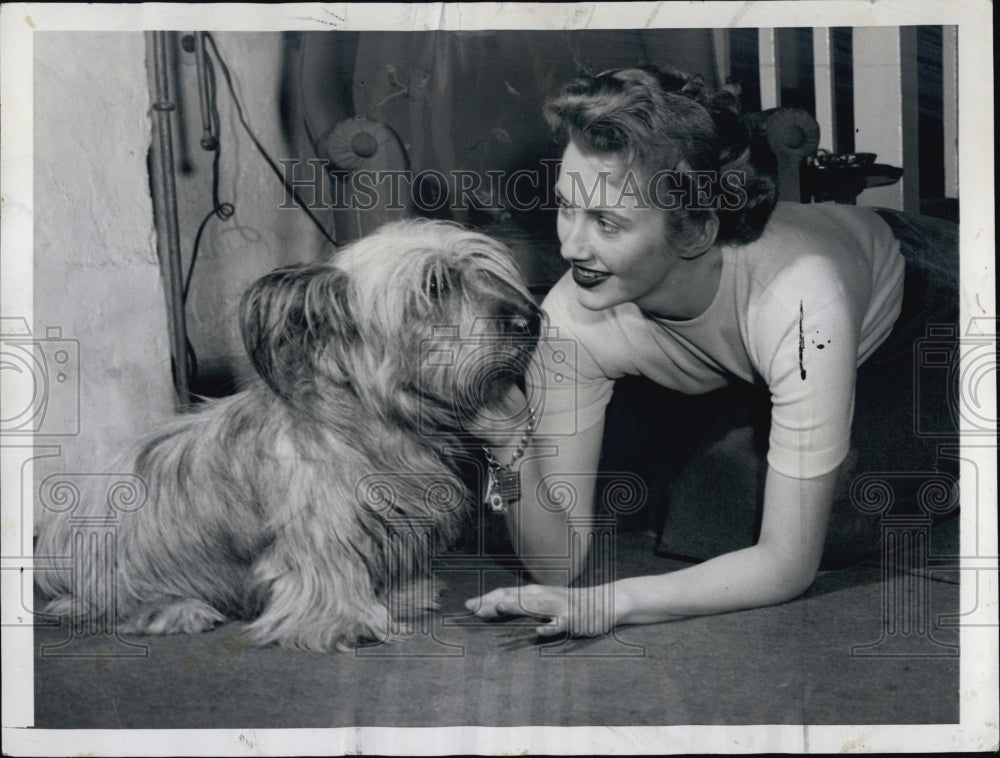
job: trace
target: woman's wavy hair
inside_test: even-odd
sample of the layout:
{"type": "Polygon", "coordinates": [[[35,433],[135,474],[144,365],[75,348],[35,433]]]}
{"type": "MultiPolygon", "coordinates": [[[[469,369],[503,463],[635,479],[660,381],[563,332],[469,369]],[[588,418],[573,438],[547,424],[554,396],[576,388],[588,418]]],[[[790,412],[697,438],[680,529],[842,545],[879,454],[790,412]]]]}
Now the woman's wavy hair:
{"type": "Polygon", "coordinates": [[[709,88],[701,77],[669,68],[646,66],[639,68],[609,70],[595,76],[583,76],[565,85],[559,94],[545,104],[544,115],[557,138],[564,143],[571,141],[584,152],[615,156],[628,168],[637,168],[648,178],[662,171],[673,171],[686,192],[694,191],[692,172],[710,172],[700,176],[698,189],[714,198],[724,191],[740,187],[741,202],[722,204],[711,210],[686,206],[668,213],[668,229],[682,245],[702,229],[713,212],[719,220],[718,241],[742,245],[759,238],[777,201],[776,161],[763,136],[740,111],[738,101],[731,92],[709,88]],[[705,176],[713,177],[710,187],[703,182],[705,176]],[[724,176],[727,188],[721,186],[724,176]]]}

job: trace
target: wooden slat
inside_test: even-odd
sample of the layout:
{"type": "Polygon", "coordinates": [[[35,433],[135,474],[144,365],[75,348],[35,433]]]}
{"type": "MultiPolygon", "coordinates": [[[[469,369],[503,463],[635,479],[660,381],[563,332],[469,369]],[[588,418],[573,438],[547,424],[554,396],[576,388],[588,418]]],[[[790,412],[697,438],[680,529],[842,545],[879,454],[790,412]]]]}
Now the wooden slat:
{"type": "Polygon", "coordinates": [[[731,58],[730,29],[713,29],[713,43],[715,55],[715,67],[719,86],[725,85],[728,81],[731,75],[731,58]]]}
{"type": "Polygon", "coordinates": [[[778,56],[777,33],[775,29],[760,28],[758,32],[758,52],[760,80],[761,111],[780,106],[780,72],[778,62],[778,56]]]}
{"type": "Polygon", "coordinates": [[[814,28],[812,32],[813,40],[813,50],[816,112],[815,117],[820,129],[820,139],[819,148],[836,153],[836,121],[832,32],[831,28],[814,28]]]}
{"type": "Polygon", "coordinates": [[[855,151],[876,153],[878,162],[904,168],[902,180],[893,185],[865,190],[858,198],[858,205],[877,206],[919,212],[919,188],[918,117],[915,27],[858,27],[853,30],[853,51],[855,151]]]}
{"type": "Polygon", "coordinates": [[[958,101],[958,26],[944,26],[942,31],[943,116],[944,152],[944,196],[948,198],[959,198],[958,101]]]}

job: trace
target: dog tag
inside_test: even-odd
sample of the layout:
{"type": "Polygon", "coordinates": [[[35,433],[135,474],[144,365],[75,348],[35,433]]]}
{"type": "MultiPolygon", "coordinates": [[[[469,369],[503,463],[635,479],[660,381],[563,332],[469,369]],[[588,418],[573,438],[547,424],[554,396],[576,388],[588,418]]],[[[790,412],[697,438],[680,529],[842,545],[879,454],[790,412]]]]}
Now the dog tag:
{"type": "Polygon", "coordinates": [[[485,503],[494,513],[505,513],[507,509],[506,503],[499,490],[493,470],[489,470],[487,489],[485,497],[485,503]]]}
{"type": "Polygon", "coordinates": [[[520,498],[520,477],[519,472],[508,469],[498,469],[495,473],[495,478],[496,488],[505,503],[517,502],[520,498]]]}
{"type": "Polygon", "coordinates": [[[487,505],[495,512],[503,513],[507,511],[508,504],[520,500],[520,477],[518,472],[507,469],[490,469],[486,498],[487,505]]]}

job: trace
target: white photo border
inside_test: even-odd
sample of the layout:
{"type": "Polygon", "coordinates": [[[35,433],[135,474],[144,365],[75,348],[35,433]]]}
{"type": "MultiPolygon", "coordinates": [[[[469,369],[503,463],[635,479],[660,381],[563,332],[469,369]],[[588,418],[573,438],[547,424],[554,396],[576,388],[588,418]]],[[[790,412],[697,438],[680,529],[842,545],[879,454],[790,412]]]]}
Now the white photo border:
{"type": "MultiPolygon", "coordinates": [[[[0,302],[5,313],[32,313],[32,88],[33,34],[38,31],[121,31],[206,28],[236,31],[294,30],[575,29],[665,27],[675,28],[957,25],[959,44],[962,324],[974,316],[996,316],[993,158],[992,5],[985,0],[840,0],[803,2],[697,2],[536,4],[153,4],[3,4],[0,32],[0,95],[2,99],[2,241],[0,302]]],[[[979,576],[979,601],[987,597],[986,615],[992,626],[961,628],[960,723],[955,725],[594,727],[264,729],[175,730],[166,735],[160,730],[32,730],[33,685],[31,629],[3,629],[3,752],[13,755],[66,755],[90,752],[103,755],[258,755],[502,753],[577,753],[787,752],[996,750],[998,705],[997,572],[988,570],[979,576]]],[[[980,492],[962,492],[962,556],[976,555],[976,517],[980,555],[997,555],[996,483],[995,476],[981,477],[980,492]]],[[[10,529],[24,511],[17,501],[20,471],[9,472],[5,463],[3,482],[3,555],[22,555],[20,542],[29,524],[10,529]]],[[[19,571],[0,571],[4,598],[17,597],[19,571]]],[[[961,608],[976,604],[976,587],[962,581],[961,608]]],[[[4,603],[3,616],[18,610],[4,603]]]]}

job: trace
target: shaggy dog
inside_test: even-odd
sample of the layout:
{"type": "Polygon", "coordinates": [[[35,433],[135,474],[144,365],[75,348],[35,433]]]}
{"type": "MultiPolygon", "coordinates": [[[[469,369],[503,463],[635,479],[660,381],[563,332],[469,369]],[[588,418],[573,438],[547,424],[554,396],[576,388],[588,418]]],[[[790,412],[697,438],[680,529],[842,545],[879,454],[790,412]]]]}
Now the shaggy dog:
{"type": "MultiPolygon", "coordinates": [[[[390,224],[341,250],[332,261],[280,268],[255,282],[241,299],[240,324],[245,346],[260,378],[242,392],[180,417],[142,441],[117,471],[134,473],[144,491],[141,505],[119,518],[114,549],[75,556],[76,570],[39,572],[37,585],[52,598],[47,612],[116,625],[119,632],[157,634],[200,632],[232,617],[249,621],[245,632],[254,643],[322,651],[390,637],[401,616],[431,606],[428,533],[437,547],[454,538],[469,499],[448,452],[459,450],[462,425],[501,396],[523,374],[539,333],[541,317],[505,247],[485,236],[445,222],[409,221],[390,224]]],[[[81,549],[64,517],[44,522],[36,549],[36,556],[70,555],[81,549]]],[[[82,507],[93,514],[108,513],[108,503],[95,494],[82,507]]]]}

